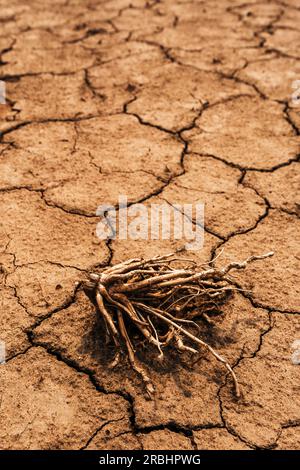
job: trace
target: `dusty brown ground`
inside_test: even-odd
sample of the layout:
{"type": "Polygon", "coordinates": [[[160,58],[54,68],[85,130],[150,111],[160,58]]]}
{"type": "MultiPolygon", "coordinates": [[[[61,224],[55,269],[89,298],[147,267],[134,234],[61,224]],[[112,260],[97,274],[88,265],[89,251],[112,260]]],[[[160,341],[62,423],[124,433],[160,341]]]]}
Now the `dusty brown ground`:
{"type": "Polygon", "coordinates": [[[300,78],[300,0],[265,1],[225,0],[219,1],[69,0],[34,1],[0,0],[0,78],[6,82],[8,105],[0,105],[1,155],[0,164],[1,338],[7,345],[7,364],[0,366],[0,448],[5,449],[207,449],[300,448],[299,367],[291,362],[292,343],[300,338],[299,283],[295,280],[299,269],[299,150],[300,108],[291,103],[292,82],[300,78]],[[241,277],[241,283],[253,293],[234,296],[211,334],[202,323],[203,336],[231,361],[245,393],[238,403],[218,364],[203,357],[191,371],[183,362],[170,357],[162,367],[154,362],[153,375],[157,390],[156,400],[147,402],[140,381],[127,365],[111,373],[106,366],[110,351],[103,346],[95,309],[83,292],[75,290],[75,284],[90,268],[130,257],[171,251],[174,242],[99,242],[95,235],[97,206],[103,202],[116,203],[119,194],[128,194],[130,201],[194,203],[199,200],[206,202],[206,233],[204,249],[194,255],[199,262],[207,261],[224,248],[220,263],[274,250],[277,256],[252,266],[241,277]]]}

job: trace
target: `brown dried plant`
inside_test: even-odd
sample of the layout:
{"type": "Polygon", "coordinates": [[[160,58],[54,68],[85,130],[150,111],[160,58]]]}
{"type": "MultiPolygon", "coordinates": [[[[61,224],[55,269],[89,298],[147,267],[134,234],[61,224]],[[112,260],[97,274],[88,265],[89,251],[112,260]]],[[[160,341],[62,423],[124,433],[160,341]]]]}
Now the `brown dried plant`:
{"type": "Polygon", "coordinates": [[[231,278],[229,273],[234,269],[244,269],[251,262],[273,256],[271,252],[260,256],[252,256],[240,263],[234,261],[221,269],[212,267],[212,262],[207,265],[205,269],[197,269],[196,263],[189,259],[178,258],[178,253],[173,253],[148,259],[130,259],[121,263],[103,269],[101,273],[90,273],[89,278],[84,287],[94,290],[97,304],[106,329],[107,338],[113,341],[115,348],[115,356],[109,367],[114,368],[119,363],[123,352],[127,355],[132,368],[141,376],[149,396],[153,397],[154,389],[151,379],[136,358],[136,352],[140,344],[136,340],[136,336],[131,334],[133,324],[139,332],[140,337],[148,344],[157,349],[159,359],[163,360],[166,347],[174,347],[180,352],[198,354],[204,348],[213,356],[226,367],[233,380],[236,396],[240,397],[240,390],[236,375],[228,361],[224,358],[213,348],[199,337],[200,328],[195,319],[202,315],[210,324],[209,313],[214,306],[222,304],[231,292],[238,289],[231,278]],[[183,262],[187,263],[182,269],[174,266],[176,262],[183,262]],[[191,332],[197,329],[197,334],[191,332]]]}

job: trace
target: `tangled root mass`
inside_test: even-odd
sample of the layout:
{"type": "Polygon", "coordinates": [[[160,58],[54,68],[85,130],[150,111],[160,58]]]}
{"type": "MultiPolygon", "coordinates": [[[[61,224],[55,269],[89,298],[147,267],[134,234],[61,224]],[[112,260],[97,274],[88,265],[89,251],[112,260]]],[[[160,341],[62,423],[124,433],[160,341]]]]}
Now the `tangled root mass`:
{"type": "Polygon", "coordinates": [[[273,252],[258,256],[252,256],[241,263],[233,262],[220,269],[214,268],[209,264],[199,269],[193,260],[178,258],[178,254],[173,253],[148,259],[131,259],[110,267],[103,269],[101,273],[91,273],[85,287],[93,290],[100,314],[104,322],[107,336],[114,344],[115,355],[110,367],[115,368],[125,352],[131,366],[142,378],[148,395],[152,398],[154,391],[152,381],[145,369],[140,365],[136,355],[141,339],[148,345],[157,349],[158,356],[162,361],[166,347],[172,347],[179,351],[195,355],[204,349],[225,367],[232,378],[236,395],[240,397],[240,389],[236,375],[229,362],[200,337],[200,330],[196,320],[200,315],[210,323],[209,313],[214,307],[222,304],[236,288],[230,276],[230,271],[245,269],[249,263],[272,256],[273,252]],[[139,338],[132,334],[132,325],[139,333],[139,338]],[[186,264],[183,268],[178,268],[178,262],[186,264]]]}

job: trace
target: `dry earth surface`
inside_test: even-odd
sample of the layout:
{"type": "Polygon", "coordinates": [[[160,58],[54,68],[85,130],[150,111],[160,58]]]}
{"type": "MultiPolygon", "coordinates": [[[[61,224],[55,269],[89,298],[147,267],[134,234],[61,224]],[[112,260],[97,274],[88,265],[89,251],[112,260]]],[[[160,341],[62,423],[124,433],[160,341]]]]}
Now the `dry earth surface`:
{"type": "Polygon", "coordinates": [[[292,82],[300,78],[300,0],[257,1],[253,0],[190,1],[180,0],[46,0],[0,0],[0,79],[6,82],[7,105],[0,105],[0,273],[1,287],[0,337],[6,344],[7,363],[0,366],[0,445],[1,449],[300,449],[300,367],[291,361],[293,341],[300,339],[299,282],[299,190],[300,104],[292,103],[292,82]],[[102,330],[94,306],[76,283],[86,276],[87,271],[138,255],[150,256],[172,250],[176,244],[171,241],[100,241],[96,236],[96,207],[102,203],[116,204],[119,194],[127,194],[131,205],[142,201],[147,205],[164,201],[174,204],[205,202],[205,247],[192,255],[200,263],[207,262],[222,250],[217,265],[273,250],[276,256],[250,266],[237,281],[248,291],[234,295],[212,329],[200,322],[203,337],[230,361],[240,380],[244,396],[237,401],[232,392],[232,384],[217,364],[204,355],[192,368],[183,359],[170,355],[162,365],[142,352],[141,360],[152,363],[156,400],[147,400],[140,380],[126,363],[112,372],[106,367],[113,351],[103,344],[102,330]]]}

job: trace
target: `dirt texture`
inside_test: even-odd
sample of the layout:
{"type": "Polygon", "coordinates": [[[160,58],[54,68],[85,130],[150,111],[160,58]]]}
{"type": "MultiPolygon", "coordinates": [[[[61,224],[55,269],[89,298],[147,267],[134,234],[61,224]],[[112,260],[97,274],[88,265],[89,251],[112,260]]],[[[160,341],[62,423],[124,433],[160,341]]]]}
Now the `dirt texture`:
{"type": "Polygon", "coordinates": [[[0,104],[0,337],[6,346],[6,363],[0,365],[0,449],[300,449],[300,366],[293,359],[293,344],[300,339],[299,281],[300,185],[299,171],[300,125],[300,103],[292,100],[294,80],[300,80],[300,9],[299,0],[204,0],[56,0],[38,1],[0,0],[0,80],[5,81],[7,104],[0,104]],[[114,351],[104,343],[103,327],[94,305],[78,284],[88,272],[129,258],[169,253],[180,246],[180,240],[124,240],[102,241],[96,236],[96,208],[102,203],[117,204],[119,195],[127,195],[130,205],[205,203],[205,236],[203,249],[189,254],[200,264],[214,259],[217,266],[274,250],[275,256],[248,267],[236,277],[237,286],[246,290],[236,293],[223,308],[224,315],[216,317],[212,328],[204,321],[199,322],[202,338],[228,359],[239,379],[243,394],[238,401],[232,392],[232,382],[216,362],[203,354],[192,368],[186,359],[170,351],[162,365],[151,352],[141,351],[139,358],[150,372],[156,388],[155,400],[147,400],[140,380],[126,363],[112,371],[107,367],[114,351]]]}

